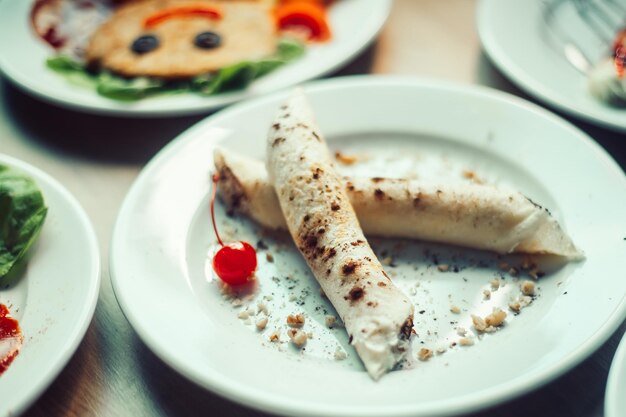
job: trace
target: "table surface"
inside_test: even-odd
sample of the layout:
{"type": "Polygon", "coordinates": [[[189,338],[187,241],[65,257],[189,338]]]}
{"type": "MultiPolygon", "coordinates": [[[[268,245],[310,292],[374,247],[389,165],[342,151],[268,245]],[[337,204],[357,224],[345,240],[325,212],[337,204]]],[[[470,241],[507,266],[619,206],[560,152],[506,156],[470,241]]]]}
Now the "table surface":
{"type": "MultiPolygon", "coordinates": [[[[80,201],[94,224],[101,250],[102,262],[102,282],[95,316],[80,347],[61,374],[24,415],[28,417],[93,416],[192,416],[200,413],[235,416],[260,416],[264,415],[221,398],[194,385],[168,367],[147,348],[127,322],[114,297],[108,270],[108,247],[114,222],[124,196],[142,168],[157,151],[184,130],[205,116],[155,120],[137,120],[99,117],[65,110],[35,100],[0,79],[0,151],[40,167],[64,184],[80,201]]],[[[474,21],[476,1],[466,0],[396,0],[390,17],[378,40],[354,61],[332,76],[375,73],[398,74],[432,77],[490,86],[532,100],[505,79],[491,63],[481,49],[474,21]]],[[[626,327],[624,322],[619,330],[593,355],[568,373],[534,392],[491,409],[472,414],[473,417],[508,416],[598,417],[603,415],[603,404],[607,375],[613,355],[626,327]]],[[[573,121],[601,144],[624,168],[626,164],[626,141],[622,135],[573,121]]]]}

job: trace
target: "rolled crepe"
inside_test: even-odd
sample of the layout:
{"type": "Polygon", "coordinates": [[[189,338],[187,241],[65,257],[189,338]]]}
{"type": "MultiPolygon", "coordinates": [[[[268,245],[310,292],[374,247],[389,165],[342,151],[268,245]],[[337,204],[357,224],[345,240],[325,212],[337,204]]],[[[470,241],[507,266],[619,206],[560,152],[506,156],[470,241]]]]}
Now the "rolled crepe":
{"type": "MultiPolygon", "coordinates": [[[[404,238],[424,240],[494,251],[502,254],[513,253],[548,254],[561,256],[571,259],[580,259],[584,256],[546,209],[536,204],[518,192],[502,190],[492,186],[471,183],[436,185],[413,180],[397,179],[342,177],[342,186],[352,204],[364,233],[369,236],[404,238]]],[[[220,175],[219,195],[232,210],[247,215],[263,226],[273,229],[283,229],[287,228],[275,191],[261,162],[218,147],[214,155],[215,166],[220,175]]]]}
{"type": "Polygon", "coordinates": [[[372,378],[377,379],[390,370],[405,356],[409,346],[413,322],[413,305],[404,293],[394,286],[367,242],[352,208],[340,177],[335,173],[328,148],[313,119],[313,115],[303,94],[297,90],[281,108],[268,134],[267,151],[267,169],[290,233],[296,245],[304,257],[321,287],[343,321],[350,340],[372,378]]]}

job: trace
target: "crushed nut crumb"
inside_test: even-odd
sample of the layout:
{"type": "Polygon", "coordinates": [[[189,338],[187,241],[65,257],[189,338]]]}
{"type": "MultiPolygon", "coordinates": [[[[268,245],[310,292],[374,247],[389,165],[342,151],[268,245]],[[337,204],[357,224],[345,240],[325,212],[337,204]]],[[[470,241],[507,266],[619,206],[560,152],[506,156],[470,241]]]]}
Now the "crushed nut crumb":
{"type": "Polygon", "coordinates": [[[459,340],[459,345],[462,346],[470,346],[474,345],[474,341],[473,338],[468,337],[464,337],[459,340]]]}
{"type": "Polygon", "coordinates": [[[257,330],[261,331],[265,329],[267,325],[268,321],[268,318],[262,318],[255,323],[257,330]]]}
{"type": "Polygon", "coordinates": [[[298,347],[303,347],[306,343],[308,339],[307,335],[304,331],[294,328],[288,330],[288,335],[292,343],[298,347]]]}
{"type": "Polygon", "coordinates": [[[325,318],[325,323],[328,328],[332,328],[336,326],[336,317],[331,315],[326,315],[325,318]]]}
{"type": "Polygon", "coordinates": [[[485,289],[484,291],[483,289],[483,297],[485,300],[489,300],[491,297],[491,291],[489,289],[485,289]]]}
{"type": "Polygon", "coordinates": [[[344,351],[339,347],[338,346],[334,354],[335,361],[336,360],[343,360],[347,358],[347,353],[344,351]]]}
{"type": "Polygon", "coordinates": [[[249,310],[243,310],[245,311],[241,311],[238,315],[238,318],[244,320],[249,318],[250,317],[250,313],[249,310]]]}
{"type": "Polygon", "coordinates": [[[507,316],[506,312],[498,308],[496,308],[490,315],[486,316],[484,320],[487,325],[487,326],[498,327],[502,325],[507,316]]]}
{"type": "Polygon", "coordinates": [[[421,361],[426,361],[432,357],[434,355],[433,354],[432,350],[425,348],[421,348],[417,354],[418,359],[421,361]]]}
{"type": "Polygon", "coordinates": [[[339,162],[345,165],[350,165],[354,164],[357,160],[357,156],[346,155],[338,151],[336,152],[335,153],[335,159],[339,162]]]}
{"type": "Polygon", "coordinates": [[[460,314],[461,310],[458,306],[454,305],[450,307],[450,311],[455,314],[460,314]]]}
{"type": "Polygon", "coordinates": [[[458,327],[456,330],[457,335],[462,336],[466,336],[468,330],[462,327],[458,327]]]}
{"type": "Polygon", "coordinates": [[[388,256],[383,259],[382,259],[381,263],[386,266],[390,266],[393,262],[393,258],[390,256],[388,256]]]}
{"type": "Polygon", "coordinates": [[[273,343],[279,342],[280,340],[280,334],[278,330],[275,330],[269,337],[269,341],[273,343]]]}
{"type": "Polygon", "coordinates": [[[305,324],[305,319],[304,315],[300,314],[295,314],[297,315],[289,315],[286,320],[287,324],[292,327],[301,327],[305,324]]]}
{"type": "Polygon", "coordinates": [[[492,290],[495,291],[499,289],[500,287],[500,280],[498,279],[492,279],[490,283],[492,290]]]}
{"type": "Polygon", "coordinates": [[[273,263],[274,262],[274,258],[272,254],[268,252],[266,254],[266,258],[267,262],[273,263]]]}
{"type": "Polygon", "coordinates": [[[535,294],[535,286],[534,282],[527,280],[525,281],[524,281],[520,284],[520,288],[523,294],[527,296],[531,296],[535,294]]]}
{"type": "Polygon", "coordinates": [[[449,269],[449,265],[447,264],[439,264],[437,267],[437,269],[441,272],[447,272],[449,269]]]}

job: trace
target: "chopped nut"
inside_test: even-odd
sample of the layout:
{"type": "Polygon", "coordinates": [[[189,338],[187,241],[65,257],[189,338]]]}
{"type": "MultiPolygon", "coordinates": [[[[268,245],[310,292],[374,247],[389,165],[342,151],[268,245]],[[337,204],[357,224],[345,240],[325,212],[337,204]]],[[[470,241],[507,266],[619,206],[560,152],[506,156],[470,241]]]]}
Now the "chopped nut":
{"type": "Polygon", "coordinates": [[[336,360],[342,360],[346,359],[347,355],[345,351],[344,351],[339,347],[338,346],[334,354],[335,361],[336,360]]]}
{"type": "Polygon", "coordinates": [[[510,309],[515,312],[519,312],[522,308],[521,304],[517,301],[513,301],[515,302],[510,302],[508,305],[509,309],[510,309]]]}
{"type": "Polygon", "coordinates": [[[459,345],[462,346],[469,346],[474,345],[474,341],[472,338],[466,337],[464,337],[459,340],[459,345]]]}
{"type": "Polygon", "coordinates": [[[450,307],[450,311],[455,314],[460,314],[461,310],[458,306],[454,305],[450,307]]]}
{"type": "Polygon", "coordinates": [[[480,332],[484,332],[487,327],[487,325],[485,321],[480,317],[475,315],[471,315],[472,321],[475,329],[480,332]]]}
{"type": "Polygon", "coordinates": [[[336,317],[331,315],[326,315],[325,318],[325,323],[327,327],[331,328],[335,327],[336,323],[336,317]]]}
{"type": "Polygon", "coordinates": [[[388,256],[383,259],[382,259],[381,263],[386,266],[390,266],[393,262],[393,258],[390,256],[388,256]]]}
{"type": "Polygon", "coordinates": [[[249,318],[250,317],[250,313],[249,310],[244,310],[246,311],[242,311],[238,314],[238,318],[244,320],[249,318]]]}
{"type": "Polygon", "coordinates": [[[289,294],[289,301],[294,301],[298,298],[297,297],[294,293],[290,293],[292,294],[289,294]]]}
{"type": "MultiPolygon", "coordinates": [[[[258,314],[262,313],[269,314],[268,311],[267,306],[266,304],[262,302],[258,302],[257,304],[257,308],[258,314]]],[[[271,301],[271,298],[270,299],[271,301]]]]}
{"type": "Polygon", "coordinates": [[[338,151],[336,152],[335,153],[335,159],[339,162],[345,165],[350,165],[354,164],[357,160],[357,157],[355,156],[346,155],[338,151]]]}
{"type": "Polygon", "coordinates": [[[485,300],[489,300],[491,297],[491,291],[489,289],[485,289],[484,291],[483,289],[483,297],[485,300]]]}
{"type": "Polygon", "coordinates": [[[468,330],[462,327],[458,327],[456,331],[457,335],[462,336],[466,336],[468,330]]]}
{"type": "Polygon", "coordinates": [[[266,318],[262,318],[256,322],[256,326],[257,330],[261,331],[265,329],[267,325],[268,321],[268,319],[266,318]]]}
{"type": "Polygon", "coordinates": [[[232,300],[231,305],[234,307],[241,307],[243,305],[243,301],[240,299],[238,298],[236,298],[232,300]]]}
{"type": "Polygon", "coordinates": [[[433,354],[432,350],[425,348],[421,348],[418,353],[417,355],[418,359],[422,361],[426,361],[432,357],[434,355],[433,354]]]}
{"type": "Polygon", "coordinates": [[[523,294],[527,296],[531,296],[535,294],[535,286],[534,282],[527,280],[525,281],[524,281],[520,284],[520,288],[523,294]]]}
{"type": "Polygon", "coordinates": [[[445,345],[441,345],[436,348],[436,353],[440,355],[446,352],[447,351],[447,347],[445,345]]]}
{"type": "Polygon", "coordinates": [[[305,324],[305,319],[304,315],[300,314],[295,314],[297,315],[289,315],[286,320],[288,325],[292,327],[301,327],[305,324]]]}
{"type": "Polygon", "coordinates": [[[441,272],[447,272],[449,269],[449,265],[445,264],[439,264],[437,267],[437,269],[441,272]]]}
{"type": "Polygon", "coordinates": [[[467,169],[463,171],[463,177],[472,181],[478,184],[482,184],[483,182],[473,170],[471,170],[467,169]]]}
{"type": "Polygon", "coordinates": [[[266,254],[266,260],[271,263],[275,262],[274,261],[274,258],[272,254],[268,252],[266,254]]]}
{"type": "Polygon", "coordinates": [[[497,327],[501,326],[506,318],[507,314],[502,310],[498,308],[497,308],[489,315],[484,319],[485,323],[489,326],[497,327]]]}
{"type": "Polygon", "coordinates": [[[275,343],[280,341],[280,335],[278,330],[275,330],[269,337],[269,341],[275,343]]]}
{"type": "Polygon", "coordinates": [[[491,280],[490,284],[493,291],[498,290],[500,287],[500,280],[498,279],[495,279],[491,280]]]}
{"type": "Polygon", "coordinates": [[[306,333],[305,332],[298,329],[293,328],[288,330],[288,335],[291,340],[292,343],[298,347],[302,347],[306,344],[308,337],[306,333]]]}

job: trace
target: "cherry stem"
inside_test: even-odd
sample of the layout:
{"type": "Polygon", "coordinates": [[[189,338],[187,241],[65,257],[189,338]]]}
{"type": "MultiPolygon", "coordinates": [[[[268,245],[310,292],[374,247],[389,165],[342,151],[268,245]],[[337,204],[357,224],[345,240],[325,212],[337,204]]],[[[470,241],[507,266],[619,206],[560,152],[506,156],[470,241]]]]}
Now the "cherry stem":
{"type": "Polygon", "coordinates": [[[217,229],[215,218],[214,210],[216,194],[219,178],[219,174],[212,174],[212,183],[213,183],[211,195],[210,207],[212,224],[219,244],[224,247],[223,241],[221,239],[217,229]]]}

